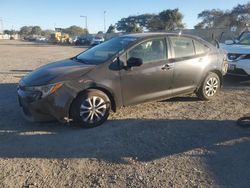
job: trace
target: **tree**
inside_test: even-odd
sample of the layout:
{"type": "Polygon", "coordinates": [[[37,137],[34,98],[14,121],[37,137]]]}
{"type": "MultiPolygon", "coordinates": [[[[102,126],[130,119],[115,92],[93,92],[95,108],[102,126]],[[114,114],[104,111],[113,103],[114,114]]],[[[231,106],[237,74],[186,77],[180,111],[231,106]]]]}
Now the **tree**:
{"type": "Polygon", "coordinates": [[[111,24],[108,29],[107,32],[108,33],[115,33],[115,28],[116,30],[115,26],[114,26],[111,24]]]}
{"type": "Polygon", "coordinates": [[[53,32],[54,34],[54,31],[52,30],[43,30],[41,33],[41,35],[48,38],[53,32]]]}
{"type": "Polygon", "coordinates": [[[167,10],[162,11],[159,15],[161,21],[162,21],[165,28],[163,29],[168,30],[174,30],[180,28],[184,28],[184,24],[182,23],[183,17],[182,13],[179,12],[179,9],[172,9],[174,10],[169,9],[167,10]]]}
{"type": "Polygon", "coordinates": [[[147,30],[148,28],[148,26],[150,22],[156,15],[154,14],[141,14],[143,15],[138,15],[136,18],[137,23],[142,27],[146,28],[147,30]]]}
{"type": "Polygon", "coordinates": [[[196,28],[213,28],[218,27],[216,28],[225,27],[230,27],[234,26],[243,27],[250,24],[250,1],[249,3],[241,5],[240,4],[233,8],[232,10],[226,11],[218,10],[220,9],[205,10],[198,14],[198,18],[201,19],[201,23],[200,21],[195,27],[196,28]]]}
{"type": "Polygon", "coordinates": [[[19,33],[21,36],[25,36],[30,35],[32,30],[32,26],[24,26],[20,29],[19,33]]]}
{"type": "Polygon", "coordinates": [[[141,14],[143,15],[134,16],[130,16],[126,18],[122,18],[116,25],[117,30],[120,31],[131,33],[132,32],[141,32],[146,29],[148,29],[149,21],[150,23],[151,19],[156,15],[152,14],[141,14]]]}
{"type": "Polygon", "coordinates": [[[13,30],[4,30],[4,34],[11,35],[15,34],[17,32],[13,30]]]}
{"type": "Polygon", "coordinates": [[[246,26],[247,24],[250,25],[250,2],[249,2],[246,4],[240,5],[240,4],[232,9],[231,14],[235,19],[233,20],[235,21],[234,25],[239,26],[246,26]]]}
{"type": "Polygon", "coordinates": [[[137,21],[137,17],[135,16],[130,16],[126,18],[123,18],[119,21],[118,22],[116,25],[118,31],[121,31],[129,33],[141,32],[143,31],[141,26],[139,25],[137,21]]]}
{"type": "Polygon", "coordinates": [[[202,19],[202,21],[195,26],[197,26],[201,28],[212,28],[216,26],[218,26],[219,18],[223,16],[224,14],[225,13],[221,10],[217,9],[214,9],[210,10],[205,10],[198,14],[198,19],[202,19]]]}
{"type": "Polygon", "coordinates": [[[30,34],[35,35],[41,35],[42,30],[40,26],[33,26],[30,34]]]}
{"type": "Polygon", "coordinates": [[[72,36],[79,36],[84,34],[88,34],[88,30],[86,29],[84,29],[78,26],[72,25],[74,26],[70,26],[70,27],[65,29],[64,32],[72,36]]]}
{"type": "Polygon", "coordinates": [[[150,20],[150,22],[148,24],[147,28],[151,31],[160,31],[165,30],[165,26],[162,20],[161,20],[159,15],[155,16],[150,20]]]}
{"type": "Polygon", "coordinates": [[[178,28],[184,28],[184,24],[182,22],[183,16],[179,11],[179,9],[169,9],[163,11],[158,14],[144,14],[136,16],[130,16],[126,18],[121,19],[116,25],[117,25],[117,30],[127,32],[140,32],[144,30],[156,31],[163,30],[174,30],[178,28]]]}

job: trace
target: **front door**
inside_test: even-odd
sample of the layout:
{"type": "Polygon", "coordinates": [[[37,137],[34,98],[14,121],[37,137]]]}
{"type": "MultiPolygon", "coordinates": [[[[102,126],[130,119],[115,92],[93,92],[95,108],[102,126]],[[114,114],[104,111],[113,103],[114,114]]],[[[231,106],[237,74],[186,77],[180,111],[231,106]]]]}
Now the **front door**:
{"type": "Polygon", "coordinates": [[[162,98],[167,97],[171,95],[171,86],[173,75],[173,67],[168,62],[168,50],[165,38],[164,37],[158,38],[151,39],[141,42],[130,49],[126,54],[126,61],[132,57],[136,58],[140,58],[143,62],[141,66],[137,67],[133,67],[121,70],[121,83],[123,98],[123,103],[125,106],[162,98]]]}

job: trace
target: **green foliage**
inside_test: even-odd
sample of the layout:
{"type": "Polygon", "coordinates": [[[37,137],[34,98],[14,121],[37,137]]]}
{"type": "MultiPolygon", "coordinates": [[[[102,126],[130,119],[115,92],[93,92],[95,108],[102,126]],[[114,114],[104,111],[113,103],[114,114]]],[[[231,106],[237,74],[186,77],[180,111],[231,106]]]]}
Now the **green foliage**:
{"type": "Polygon", "coordinates": [[[42,31],[41,27],[39,26],[24,26],[20,29],[19,33],[21,36],[36,35],[41,35],[42,31]]]}
{"type": "Polygon", "coordinates": [[[17,33],[16,31],[12,30],[4,30],[4,32],[3,30],[4,34],[11,35],[13,35],[17,33]]]}
{"type": "Polygon", "coordinates": [[[155,31],[164,30],[169,31],[177,29],[184,28],[184,25],[182,21],[183,20],[183,16],[179,11],[179,9],[172,9],[174,10],[169,9],[167,10],[165,10],[159,13],[159,15],[153,17],[153,18],[149,23],[149,27],[148,27],[150,31],[155,31]]]}
{"type": "Polygon", "coordinates": [[[88,34],[89,33],[87,29],[84,29],[78,26],[72,25],[74,26],[70,26],[69,28],[64,29],[63,33],[64,32],[70,35],[71,36],[79,36],[84,34],[88,34]]]}
{"type": "Polygon", "coordinates": [[[32,27],[33,26],[24,26],[20,29],[19,34],[22,36],[26,36],[31,35],[32,27]]]}
{"type": "Polygon", "coordinates": [[[116,25],[118,31],[124,31],[122,32],[132,33],[141,32],[143,31],[140,25],[139,24],[136,16],[130,16],[127,18],[123,18],[119,21],[118,22],[116,25]]]}
{"type": "Polygon", "coordinates": [[[165,30],[174,30],[178,28],[184,28],[184,24],[182,22],[184,16],[179,12],[179,9],[175,9],[171,10],[170,9],[163,11],[159,14],[160,18],[160,19],[163,23],[165,26],[165,30]]]}
{"type": "Polygon", "coordinates": [[[41,35],[48,38],[48,36],[49,38],[51,34],[55,32],[52,30],[43,30],[41,33],[41,35]]]}
{"type": "Polygon", "coordinates": [[[159,15],[155,16],[150,20],[150,22],[148,23],[148,27],[147,28],[151,31],[160,31],[165,29],[165,26],[163,21],[161,20],[159,15]]]}
{"type": "Polygon", "coordinates": [[[215,26],[216,25],[218,25],[219,19],[221,17],[225,14],[224,13],[222,10],[217,9],[214,9],[210,10],[205,10],[198,14],[198,19],[203,19],[201,20],[203,21],[198,24],[197,25],[202,28],[211,28],[215,26]]]}
{"type": "Polygon", "coordinates": [[[182,22],[183,16],[179,11],[179,9],[169,9],[163,11],[158,14],[144,14],[136,16],[130,16],[126,18],[121,19],[116,25],[117,25],[117,30],[125,32],[140,32],[144,30],[156,31],[163,30],[173,30],[177,28],[184,28],[184,24],[182,22]]]}
{"type": "Polygon", "coordinates": [[[234,21],[237,23],[234,23],[234,25],[239,26],[246,26],[248,24],[249,27],[250,23],[250,2],[249,2],[246,4],[240,5],[240,4],[232,9],[231,14],[232,17],[234,17],[234,21]]]}
{"type": "Polygon", "coordinates": [[[34,26],[33,28],[32,26],[31,33],[33,35],[41,35],[42,30],[40,26],[34,26]]]}
{"type": "Polygon", "coordinates": [[[116,30],[115,26],[114,26],[111,24],[108,29],[107,32],[108,33],[115,33],[115,28],[116,30]]]}
{"type": "Polygon", "coordinates": [[[223,27],[241,26],[246,26],[246,24],[250,24],[250,1],[249,3],[241,5],[235,6],[232,10],[228,11],[223,11],[218,9],[206,10],[202,11],[199,15],[198,13],[198,18],[201,19],[201,23],[200,21],[195,27],[196,28],[214,28],[214,27],[218,28],[223,27]]]}

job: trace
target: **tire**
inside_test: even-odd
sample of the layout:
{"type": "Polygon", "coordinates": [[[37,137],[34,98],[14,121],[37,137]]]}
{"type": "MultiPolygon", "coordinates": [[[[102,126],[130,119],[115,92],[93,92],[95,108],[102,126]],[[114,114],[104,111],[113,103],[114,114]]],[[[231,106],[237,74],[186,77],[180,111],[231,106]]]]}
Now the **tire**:
{"type": "Polygon", "coordinates": [[[71,110],[70,116],[73,121],[72,124],[75,125],[80,126],[84,128],[93,128],[99,126],[104,123],[107,119],[109,115],[110,109],[110,100],[108,96],[103,92],[98,90],[93,89],[89,89],[80,94],[76,99],[71,106],[71,110]]]}
{"type": "Polygon", "coordinates": [[[199,98],[203,100],[210,100],[219,92],[220,88],[220,86],[221,82],[219,77],[216,73],[210,72],[206,77],[203,82],[199,89],[198,90],[196,94],[198,97],[199,98]]]}

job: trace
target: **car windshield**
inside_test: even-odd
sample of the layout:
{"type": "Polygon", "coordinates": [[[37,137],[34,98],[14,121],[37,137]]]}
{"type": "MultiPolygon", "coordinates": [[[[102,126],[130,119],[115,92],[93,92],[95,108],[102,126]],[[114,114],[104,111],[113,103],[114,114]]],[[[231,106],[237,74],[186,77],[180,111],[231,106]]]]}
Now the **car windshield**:
{"type": "Polygon", "coordinates": [[[245,45],[250,45],[250,33],[248,34],[238,42],[238,44],[245,45]]]}
{"type": "Polygon", "coordinates": [[[117,37],[110,40],[96,46],[82,53],[76,57],[76,59],[88,64],[99,64],[103,63],[111,58],[116,54],[121,51],[129,45],[136,41],[138,39],[134,37],[117,37]]]}

